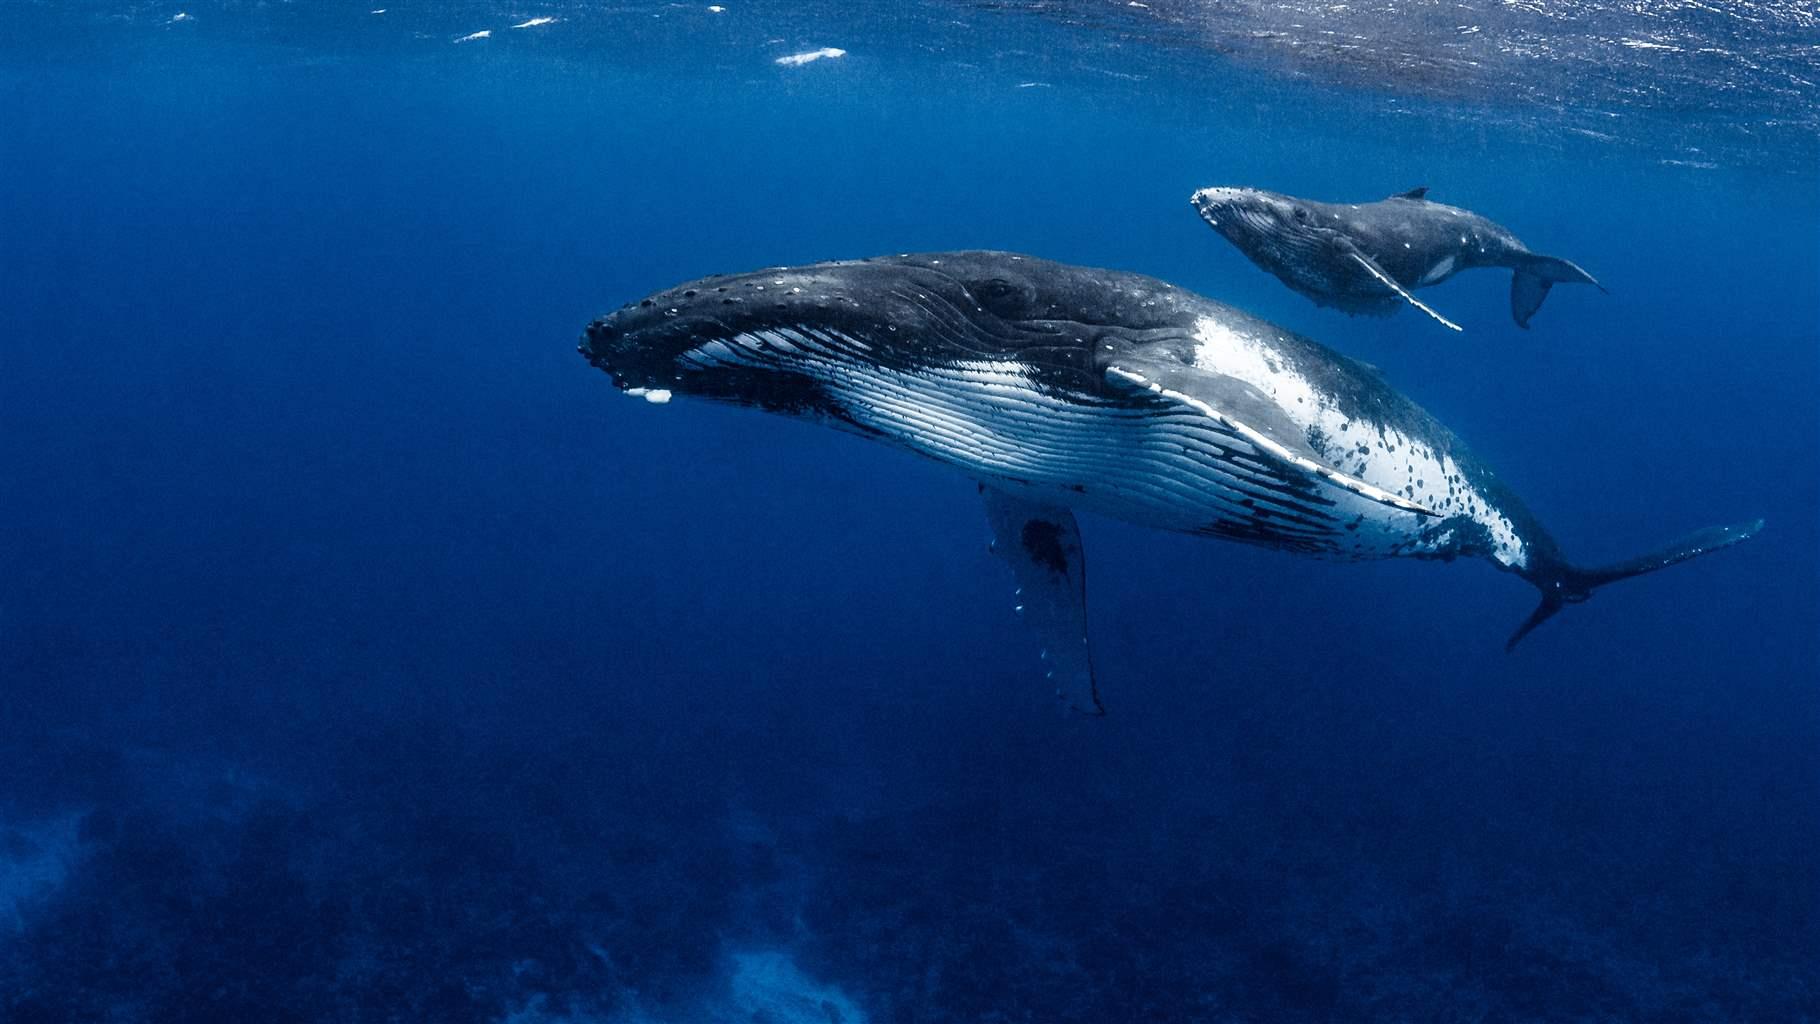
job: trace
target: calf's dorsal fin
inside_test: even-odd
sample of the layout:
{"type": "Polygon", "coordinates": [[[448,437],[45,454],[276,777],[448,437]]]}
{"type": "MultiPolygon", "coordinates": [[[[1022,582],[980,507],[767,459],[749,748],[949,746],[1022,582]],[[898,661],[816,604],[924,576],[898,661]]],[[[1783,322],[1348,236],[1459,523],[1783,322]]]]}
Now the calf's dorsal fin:
{"type": "Polygon", "coordinates": [[[1428,186],[1421,186],[1399,193],[1395,194],[1388,198],[1400,198],[1416,200],[1425,199],[1429,190],[1428,186]]]}

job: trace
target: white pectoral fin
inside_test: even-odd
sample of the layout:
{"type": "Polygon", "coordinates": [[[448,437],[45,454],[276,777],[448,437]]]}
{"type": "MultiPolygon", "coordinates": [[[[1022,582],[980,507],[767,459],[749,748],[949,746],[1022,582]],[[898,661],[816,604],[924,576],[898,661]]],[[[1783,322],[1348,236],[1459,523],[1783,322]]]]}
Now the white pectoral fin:
{"type": "Polygon", "coordinates": [[[1460,326],[1449,320],[1416,298],[1405,288],[1388,274],[1373,260],[1348,243],[1347,255],[1382,284],[1394,291],[1406,301],[1450,329],[1457,331],[1463,330],[1460,326]]]}
{"type": "Polygon", "coordinates": [[[1044,646],[1043,656],[1057,693],[1073,710],[1090,715],[1104,715],[1095,683],[1087,630],[1084,555],[1077,524],[1069,508],[1013,495],[983,483],[979,487],[994,537],[992,550],[1012,567],[1018,588],[1017,609],[1021,617],[1036,632],[1044,646]]]}
{"type": "Polygon", "coordinates": [[[1439,512],[1324,464],[1313,450],[1295,437],[1292,425],[1272,424],[1269,401],[1249,385],[1235,379],[1142,356],[1127,356],[1105,370],[1107,382],[1117,387],[1148,392],[1191,409],[1214,420],[1247,440],[1260,454],[1273,458],[1290,474],[1335,487],[1399,510],[1425,516],[1438,516],[1439,512]]]}

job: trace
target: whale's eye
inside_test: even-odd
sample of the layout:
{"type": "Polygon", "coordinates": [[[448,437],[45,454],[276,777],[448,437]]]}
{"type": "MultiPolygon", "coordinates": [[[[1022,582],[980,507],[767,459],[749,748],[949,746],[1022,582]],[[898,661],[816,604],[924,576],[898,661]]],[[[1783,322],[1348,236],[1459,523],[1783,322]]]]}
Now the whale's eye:
{"type": "Polygon", "coordinates": [[[1025,289],[1004,279],[994,278],[974,284],[970,289],[978,305],[1000,316],[1011,317],[1022,311],[1032,296],[1027,295],[1025,289]]]}
{"type": "Polygon", "coordinates": [[[1306,222],[1308,219],[1308,211],[1304,208],[1296,206],[1293,210],[1293,217],[1299,222],[1306,222]]]}

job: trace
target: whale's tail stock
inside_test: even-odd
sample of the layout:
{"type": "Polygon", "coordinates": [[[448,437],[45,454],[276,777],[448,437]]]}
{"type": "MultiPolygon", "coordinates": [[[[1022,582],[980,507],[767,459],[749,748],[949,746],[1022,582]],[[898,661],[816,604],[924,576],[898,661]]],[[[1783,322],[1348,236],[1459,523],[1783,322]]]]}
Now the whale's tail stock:
{"type": "Polygon", "coordinates": [[[1511,307],[1514,320],[1519,327],[1528,329],[1530,318],[1538,311],[1554,283],[1581,283],[1594,285],[1602,292],[1609,293],[1592,275],[1569,260],[1525,252],[1514,264],[1511,290],[1511,307]]]}
{"type": "Polygon", "coordinates": [[[1706,528],[1686,536],[1655,552],[1603,566],[1588,568],[1575,566],[1558,557],[1538,557],[1536,564],[1523,575],[1541,590],[1541,601],[1532,613],[1509,638],[1505,649],[1513,650],[1522,639],[1568,604],[1584,602],[1600,587],[1613,582],[1645,574],[1748,540],[1762,529],[1764,522],[1760,519],[1746,523],[1706,528]]]}

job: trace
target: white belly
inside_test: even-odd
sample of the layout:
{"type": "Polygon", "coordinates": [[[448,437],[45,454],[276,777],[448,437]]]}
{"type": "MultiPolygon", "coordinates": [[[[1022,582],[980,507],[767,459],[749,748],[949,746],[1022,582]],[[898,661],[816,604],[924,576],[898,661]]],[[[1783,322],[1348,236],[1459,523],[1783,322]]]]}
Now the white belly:
{"type": "Polygon", "coordinates": [[[853,422],[911,450],[952,465],[977,478],[1145,526],[1218,535],[1338,558],[1378,558],[1444,547],[1446,536],[1418,546],[1412,524],[1431,522],[1337,488],[1309,486],[1283,474],[1275,462],[1206,416],[1169,404],[1102,403],[1086,405],[1045,393],[1032,382],[1024,364],[1014,361],[978,360],[906,371],[851,358],[852,338],[827,339],[810,332],[766,331],[751,339],[708,343],[684,361],[771,366],[813,378],[853,422]]]}

